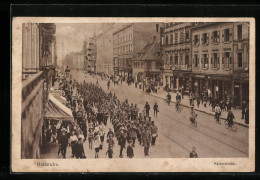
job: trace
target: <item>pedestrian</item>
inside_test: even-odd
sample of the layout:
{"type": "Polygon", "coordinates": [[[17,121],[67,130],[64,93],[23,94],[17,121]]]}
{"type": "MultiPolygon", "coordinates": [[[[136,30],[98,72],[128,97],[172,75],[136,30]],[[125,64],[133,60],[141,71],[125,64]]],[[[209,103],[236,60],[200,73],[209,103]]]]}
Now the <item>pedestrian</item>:
{"type": "Polygon", "coordinates": [[[70,137],[70,143],[72,151],[72,156],[74,159],[75,155],[75,145],[78,140],[77,136],[75,135],[75,131],[72,131],[72,133],[70,137]]]}
{"type": "Polygon", "coordinates": [[[152,125],[150,127],[151,135],[152,139],[151,144],[153,147],[155,145],[156,139],[158,136],[158,130],[157,126],[156,126],[154,121],[152,121],[152,125]]]}
{"type": "Polygon", "coordinates": [[[95,135],[94,140],[95,155],[95,158],[99,158],[99,157],[100,143],[101,145],[100,138],[98,132],[97,132],[93,135],[95,135]]]}
{"type": "Polygon", "coordinates": [[[149,116],[150,106],[148,102],[147,101],[144,107],[144,108],[146,112],[146,116],[150,117],[149,116]]]}
{"type": "Polygon", "coordinates": [[[157,116],[158,111],[159,113],[159,107],[156,101],[153,108],[154,110],[154,116],[158,117],[157,116]]]}
{"type": "Polygon", "coordinates": [[[244,119],[245,113],[245,111],[247,104],[245,100],[243,100],[241,110],[242,108],[242,115],[241,119],[244,119]]]}
{"type": "Polygon", "coordinates": [[[204,96],[203,99],[204,103],[204,107],[207,107],[207,96],[204,96]]]}
{"type": "Polygon", "coordinates": [[[75,145],[75,156],[77,159],[81,158],[85,159],[83,158],[87,158],[86,157],[84,150],[83,143],[84,139],[81,137],[79,137],[78,140],[75,145]]]}
{"type": "Polygon", "coordinates": [[[112,134],[110,134],[108,140],[107,138],[108,147],[112,147],[113,149],[114,145],[114,140],[112,134]]]}
{"type": "Polygon", "coordinates": [[[127,149],[127,157],[132,158],[134,157],[133,142],[132,139],[131,141],[130,139],[127,149]]]}
{"type": "Polygon", "coordinates": [[[62,130],[62,132],[59,138],[59,142],[61,149],[61,153],[64,159],[65,157],[66,159],[66,151],[68,143],[68,138],[67,133],[65,128],[62,128],[61,132],[62,130]]]}
{"type": "Polygon", "coordinates": [[[108,154],[108,158],[113,158],[113,150],[111,146],[109,146],[107,151],[106,154],[107,156],[108,154]]]}
{"type": "Polygon", "coordinates": [[[193,102],[193,96],[191,92],[189,98],[190,106],[192,106],[193,102]]]}
{"type": "Polygon", "coordinates": [[[93,150],[92,149],[92,143],[93,145],[94,136],[93,129],[89,129],[88,139],[89,143],[89,149],[93,150]]]}
{"type": "Polygon", "coordinates": [[[249,124],[249,110],[248,105],[245,109],[245,123],[248,124],[249,124]]]}
{"type": "Polygon", "coordinates": [[[199,107],[200,103],[200,96],[198,94],[197,99],[197,107],[199,107]]]}
{"type": "Polygon", "coordinates": [[[133,144],[133,147],[135,147],[135,143],[137,135],[136,129],[134,127],[130,127],[129,130],[129,142],[132,141],[133,142],[132,146],[133,144]]]}
{"type": "Polygon", "coordinates": [[[144,154],[145,156],[149,156],[149,151],[151,139],[151,134],[147,126],[145,126],[145,130],[142,134],[142,140],[144,148],[144,154]]]}
{"type": "Polygon", "coordinates": [[[198,158],[198,154],[196,152],[196,148],[194,146],[192,149],[192,152],[190,152],[190,158],[198,158]]]}
{"type": "Polygon", "coordinates": [[[122,158],[123,158],[123,150],[125,147],[127,135],[125,131],[125,128],[122,127],[120,133],[119,137],[118,142],[120,146],[120,152],[119,157],[122,158]]]}

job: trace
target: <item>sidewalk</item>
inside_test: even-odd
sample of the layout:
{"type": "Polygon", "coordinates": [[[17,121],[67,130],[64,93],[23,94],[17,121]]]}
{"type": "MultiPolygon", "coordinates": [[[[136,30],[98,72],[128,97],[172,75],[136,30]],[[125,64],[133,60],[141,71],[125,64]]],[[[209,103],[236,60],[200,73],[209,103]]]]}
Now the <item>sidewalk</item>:
{"type": "MultiPolygon", "coordinates": [[[[235,123],[245,127],[249,127],[249,124],[246,124],[244,119],[241,119],[242,113],[241,114],[241,109],[235,109],[237,110],[232,109],[232,111],[235,117],[234,122],[235,123]]],[[[209,102],[208,104],[207,102],[207,107],[204,107],[201,103],[199,107],[197,107],[197,104],[195,100],[194,105],[194,109],[197,111],[210,115],[214,116],[215,114],[216,113],[212,111],[212,107],[210,106],[208,106],[209,102]]],[[[156,93],[151,92],[150,95],[158,98],[165,99],[168,93],[163,90],[163,87],[159,87],[161,88],[157,90],[159,91],[156,93]]],[[[181,105],[185,107],[190,107],[188,96],[183,95],[184,99],[181,100],[181,105]]],[[[140,91],[144,92],[142,89],[136,88],[134,84],[131,84],[129,87],[126,82],[123,82],[122,85],[127,87],[129,88],[138,89],[140,91]]],[[[222,111],[220,118],[224,120],[226,119],[228,111],[225,111],[223,113],[222,111]]],[[[171,102],[175,103],[175,101],[176,93],[172,92],[170,92],[172,98],[171,102]]],[[[119,85],[121,85],[120,82],[119,85]]]]}

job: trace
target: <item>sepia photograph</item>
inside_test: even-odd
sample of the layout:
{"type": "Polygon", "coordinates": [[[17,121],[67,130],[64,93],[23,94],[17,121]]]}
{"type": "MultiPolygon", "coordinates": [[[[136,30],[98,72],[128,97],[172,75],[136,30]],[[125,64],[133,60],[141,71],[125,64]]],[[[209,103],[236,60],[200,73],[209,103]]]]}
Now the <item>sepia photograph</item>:
{"type": "Polygon", "coordinates": [[[255,34],[253,18],[210,18],[149,18],[145,19],[105,18],[100,22],[96,19],[86,18],[81,21],[72,19],[68,20],[32,18],[18,18],[13,20],[13,75],[12,134],[12,163],[18,162],[15,167],[24,167],[17,171],[26,171],[39,172],[64,171],[73,172],[84,171],[81,166],[85,164],[103,164],[104,170],[101,166],[93,168],[87,167],[86,171],[154,171],[151,164],[163,164],[158,171],[234,171],[254,171],[254,134],[255,116],[254,98],[255,56],[254,38],[255,34]],[[140,170],[135,167],[135,162],[144,163],[140,170]],[[70,163],[73,168],[69,170],[58,168],[65,167],[70,163]],[[211,165],[207,168],[203,160],[208,160],[211,165]],[[127,162],[131,168],[127,169],[127,162]]]}

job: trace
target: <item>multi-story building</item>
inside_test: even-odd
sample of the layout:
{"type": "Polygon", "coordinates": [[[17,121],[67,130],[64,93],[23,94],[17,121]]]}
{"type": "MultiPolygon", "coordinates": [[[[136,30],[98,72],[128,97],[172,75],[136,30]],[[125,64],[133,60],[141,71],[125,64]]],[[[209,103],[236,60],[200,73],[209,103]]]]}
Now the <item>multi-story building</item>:
{"type": "Polygon", "coordinates": [[[127,25],[113,33],[113,48],[114,74],[116,75],[120,75],[126,77],[132,77],[132,71],[133,73],[132,64],[131,60],[133,59],[134,52],[135,53],[140,51],[148,44],[146,43],[152,42],[153,35],[159,32],[159,24],[153,23],[134,23],[127,25]]]}
{"type": "Polygon", "coordinates": [[[234,63],[232,87],[232,96],[234,100],[234,103],[236,106],[241,104],[243,100],[249,100],[249,58],[250,60],[249,53],[249,42],[250,44],[249,37],[249,23],[247,22],[236,22],[233,24],[233,28],[234,40],[233,39],[234,47],[233,46],[234,53],[234,63]]]}
{"type": "Polygon", "coordinates": [[[23,75],[22,88],[22,98],[21,131],[21,158],[29,158],[34,159],[40,157],[44,131],[42,131],[43,123],[45,116],[46,109],[48,101],[48,97],[54,76],[55,76],[55,63],[56,45],[55,41],[56,25],[51,23],[46,24],[28,23],[24,23],[22,26],[22,71],[23,75]]]}
{"type": "Polygon", "coordinates": [[[96,42],[96,36],[94,33],[94,36],[89,38],[88,42],[87,40],[86,49],[85,62],[85,66],[86,66],[88,70],[90,70],[94,72],[96,72],[96,59],[97,55],[96,50],[97,49],[96,42]]]}
{"type": "Polygon", "coordinates": [[[163,28],[163,32],[161,35],[161,41],[163,57],[164,65],[161,69],[163,74],[163,85],[168,87],[172,90],[177,90],[181,87],[183,88],[183,92],[189,92],[190,88],[190,76],[192,67],[191,66],[191,28],[193,24],[189,22],[184,22],[180,23],[174,22],[169,23],[165,23],[163,28]]]}
{"type": "Polygon", "coordinates": [[[223,98],[231,97],[236,105],[240,106],[243,88],[245,93],[244,96],[247,96],[248,92],[248,73],[243,73],[248,71],[248,63],[249,55],[248,51],[249,47],[248,34],[248,23],[241,23],[225,22],[213,23],[208,22],[208,23],[196,23],[192,29],[192,90],[195,94],[199,94],[203,93],[208,94],[209,92],[218,97],[223,98]],[[243,75],[244,79],[240,79],[243,75]]]}
{"type": "Polygon", "coordinates": [[[154,36],[154,38],[152,42],[147,44],[143,49],[135,54],[134,55],[132,60],[132,64],[134,81],[138,83],[143,81],[157,85],[158,85],[162,82],[161,71],[160,69],[163,65],[161,52],[160,43],[156,36],[154,36]]]}
{"type": "Polygon", "coordinates": [[[96,68],[96,72],[101,72],[109,75],[113,75],[114,74],[113,65],[113,37],[114,25],[113,23],[111,24],[106,25],[106,27],[102,27],[103,31],[100,35],[97,36],[96,44],[97,50],[96,68]]]}

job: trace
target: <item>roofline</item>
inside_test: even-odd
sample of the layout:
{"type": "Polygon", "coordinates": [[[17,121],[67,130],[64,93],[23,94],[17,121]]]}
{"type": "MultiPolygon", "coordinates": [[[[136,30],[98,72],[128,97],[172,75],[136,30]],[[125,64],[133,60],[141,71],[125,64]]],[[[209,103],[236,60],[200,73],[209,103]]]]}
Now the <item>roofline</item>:
{"type": "Polygon", "coordinates": [[[133,25],[133,23],[131,23],[131,24],[124,27],[120,29],[113,33],[113,35],[114,35],[120,32],[129,27],[133,25]]]}

